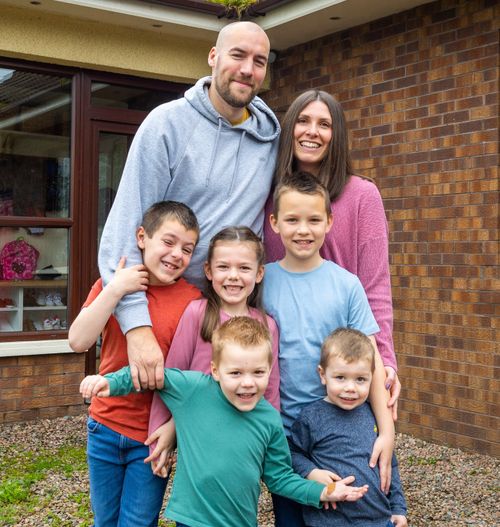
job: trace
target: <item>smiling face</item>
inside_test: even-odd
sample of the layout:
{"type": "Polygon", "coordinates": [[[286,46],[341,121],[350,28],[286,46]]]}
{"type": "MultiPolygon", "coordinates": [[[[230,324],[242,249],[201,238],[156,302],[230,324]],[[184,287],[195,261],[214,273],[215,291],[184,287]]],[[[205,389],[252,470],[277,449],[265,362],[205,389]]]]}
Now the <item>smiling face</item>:
{"type": "Polygon", "coordinates": [[[212,287],[220,299],[222,310],[231,315],[244,315],[248,314],[247,300],[255,288],[255,284],[262,281],[264,273],[264,267],[258,263],[255,243],[251,242],[232,241],[218,241],[214,247],[210,261],[205,263],[205,274],[212,283],[212,287]]]}
{"type": "Polygon", "coordinates": [[[322,384],[326,386],[327,396],[325,400],[345,410],[351,410],[363,404],[367,399],[369,394],[372,377],[372,363],[369,359],[354,361],[349,363],[337,356],[331,356],[325,370],[319,365],[318,370],[322,384]]]}
{"type": "Polygon", "coordinates": [[[310,103],[300,112],[294,127],[294,139],[293,143],[294,147],[294,156],[296,163],[298,169],[317,175],[319,171],[322,160],[326,157],[332,138],[332,118],[329,109],[325,103],[318,100],[310,103]]]}
{"type": "Polygon", "coordinates": [[[268,38],[262,29],[254,23],[246,22],[241,22],[228,25],[221,31],[216,46],[210,50],[208,62],[212,69],[212,83],[209,90],[209,95],[212,103],[219,113],[231,120],[234,116],[235,108],[240,111],[249,104],[259,90],[265,77],[270,46],[268,38]]]}
{"type": "Polygon", "coordinates": [[[324,195],[318,194],[305,194],[291,189],[282,193],[279,199],[279,204],[277,215],[271,215],[270,219],[272,229],[279,234],[286,251],[285,257],[281,263],[287,270],[302,272],[311,270],[320,265],[322,261],[319,251],[324,242],[326,233],[330,230],[332,223],[332,217],[327,214],[324,195]]]}
{"type": "Polygon", "coordinates": [[[263,344],[244,348],[234,342],[229,342],[224,345],[218,364],[211,362],[211,372],[214,379],[219,382],[222,392],[230,403],[239,411],[246,412],[253,410],[263,396],[268,385],[270,372],[269,351],[269,345],[263,344]]]}
{"type": "Polygon", "coordinates": [[[137,240],[138,246],[143,252],[143,262],[149,272],[149,285],[167,285],[178,279],[186,269],[189,264],[198,239],[198,233],[192,230],[187,230],[179,221],[167,216],[150,238],[141,226],[137,232],[137,240]]]}

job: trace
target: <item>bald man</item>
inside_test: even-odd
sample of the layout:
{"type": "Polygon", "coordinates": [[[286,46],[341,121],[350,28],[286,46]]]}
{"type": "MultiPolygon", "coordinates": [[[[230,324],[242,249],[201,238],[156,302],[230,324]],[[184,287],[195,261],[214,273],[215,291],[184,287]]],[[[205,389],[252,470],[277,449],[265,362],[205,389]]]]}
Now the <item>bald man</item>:
{"type": "MultiPolygon", "coordinates": [[[[151,112],[140,127],[131,146],[118,191],[102,235],[99,253],[99,267],[104,283],[109,282],[121,257],[127,255],[127,266],[142,263],[142,256],[136,244],[135,232],[141,221],[144,211],[152,204],[161,200],[181,201],[191,207],[197,216],[201,230],[200,240],[185,277],[200,288],[203,284],[203,267],[210,238],[223,227],[231,225],[246,225],[260,235],[262,231],[264,205],[270,190],[280,130],[278,121],[266,104],[257,95],[265,77],[270,46],[268,37],[258,25],[251,22],[236,22],[220,30],[216,44],[209,52],[208,61],[213,76],[200,79],[181,99],[161,105],[151,112]]],[[[164,357],[153,333],[145,295],[139,292],[127,296],[120,303],[115,313],[127,340],[128,356],[135,388],[162,388],[164,357]]],[[[165,262],[167,266],[176,262],[165,262]]]]}

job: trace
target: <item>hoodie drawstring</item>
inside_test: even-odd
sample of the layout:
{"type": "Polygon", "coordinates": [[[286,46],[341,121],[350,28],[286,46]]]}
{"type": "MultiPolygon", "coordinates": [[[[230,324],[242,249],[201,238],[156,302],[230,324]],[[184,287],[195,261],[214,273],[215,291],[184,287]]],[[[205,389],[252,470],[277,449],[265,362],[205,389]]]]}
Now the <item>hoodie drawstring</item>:
{"type": "Polygon", "coordinates": [[[228,202],[232,193],[235,182],[237,175],[237,171],[239,163],[239,159],[241,146],[246,133],[245,129],[241,134],[237,149],[235,162],[233,172],[229,189],[226,201],[226,203],[228,202]]]}
{"type": "Polygon", "coordinates": [[[210,177],[215,160],[215,158],[218,146],[220,136],[222,127],[222,120],[220,117],[218,120],[218,127],[214,146],[210,162],[208,171],[207,173],[205,186],[208,187],[209,185],[210,177]]]}

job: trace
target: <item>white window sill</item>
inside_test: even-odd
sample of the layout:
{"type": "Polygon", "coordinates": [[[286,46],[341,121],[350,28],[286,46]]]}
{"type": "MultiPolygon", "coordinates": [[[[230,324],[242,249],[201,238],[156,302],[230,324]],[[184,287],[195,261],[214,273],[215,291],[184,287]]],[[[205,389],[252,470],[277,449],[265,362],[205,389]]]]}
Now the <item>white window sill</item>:
{"type": "Polygon", "coordinates": [[[60,339],[62,340],[30,341],[17,341],[0,343],[0,357],[12,357],[19,356],[40,355],[53,354],[74,353],[69,346],[68,339],[60,339]]]}

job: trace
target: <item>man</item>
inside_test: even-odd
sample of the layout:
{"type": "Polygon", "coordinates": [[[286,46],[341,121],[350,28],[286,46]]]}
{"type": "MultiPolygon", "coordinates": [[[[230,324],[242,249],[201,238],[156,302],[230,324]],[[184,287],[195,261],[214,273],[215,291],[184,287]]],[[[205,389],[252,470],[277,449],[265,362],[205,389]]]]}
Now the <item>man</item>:
{"type": "MultiPolygon", "coordinates": [[[[220,32],[215,46],[209,52],[208,63],[212,70],[212,77],[201,78],[181,99],[161,105],[150,113],[139,129],[131,146],[116,198],[107,220],[102,236],[99,255],[99,269],[105,282],[109,281],[121,257],[127,255],[127,266],[143,262],[132,233],[140,223],[143,213],[151,204],[160,200],[174,200],[186,203],[197,215],[201,230],[200,241],[185,277],[196,285],[202,285],[203,264],[209,240],[218,230],[229,225],[245,225],[260,233],[262,229],[264,204],[270,188],[280,128],[274,113],[256,95],[265,77],[270,46],[268,37],[259,26],[251,22],[237,22],[224,27],[220,32]]],[[[135,293],[124,298],[117,308],[115,314],[127,339],[128,353],[134,386],[153,389],[163,386],[163,358],[158,344],[152,332],[145,294],[135,293]]],[[[177,264],[175,257],[163,263],[174,268],[177,264]]]]}

